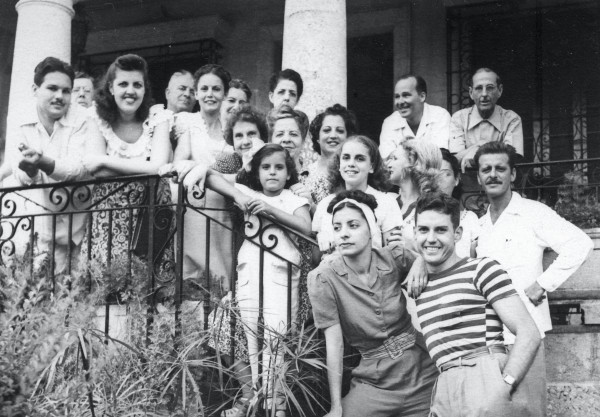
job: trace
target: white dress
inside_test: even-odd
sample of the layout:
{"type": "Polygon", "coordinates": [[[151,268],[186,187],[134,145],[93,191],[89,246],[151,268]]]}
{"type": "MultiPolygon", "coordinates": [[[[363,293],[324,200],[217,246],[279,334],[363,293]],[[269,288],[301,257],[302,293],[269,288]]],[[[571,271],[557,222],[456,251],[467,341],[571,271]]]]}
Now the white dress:
{"type": "MultiPolygon", "coordinates": [[[[188,193],[187,200],[196,210],[188,208],[184,221],[184,244],[183,275],[184,279],[204,279],[208,259],[211,278],[209,283],[203,283],[211,286],[222,280],[232,278],[233,264],[233,234],[230,230],[233,226],[231,212],[226,210],[226,199],[218,193],[207,189],[203,198],[194,198],[192,189],[188,193]],[[210,222],[209,254],[207,259],[207,218],[210,222]]],[[[200,112],[192,113],[183,112],[178,114],[174,128],[178,145],[183,140],[190,140],[191,160],[211,166],[216,162],[217,155],[224,153],[233,153],[233,147],[227,144],[224,139],[216,140],[210,137],[207,126],[200,112]]]]}

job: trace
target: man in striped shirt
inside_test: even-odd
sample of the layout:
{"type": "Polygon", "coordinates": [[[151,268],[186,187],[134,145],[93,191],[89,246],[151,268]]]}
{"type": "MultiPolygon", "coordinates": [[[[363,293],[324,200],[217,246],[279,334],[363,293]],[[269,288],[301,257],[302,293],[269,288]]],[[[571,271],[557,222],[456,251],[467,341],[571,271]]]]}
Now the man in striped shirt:
{"type": "Polygon", "coordinates": [[[460,210],[458,201],[440,193],[427,193],[418,200],[416,210],[415,240],[418,249],[426,262],[429,276],[428,284],[417,300],[417,314],[429,352],[441,373],[434,391],[430,417],[519,416],[538,416],[529,406],[528,393],[518,385],[530,367],[540,342],[540,337],[534,322],[513,287],[510,279],[497,262],[487,258],[478,259],[466,258],[462,259],[455,253],[455,244],[461,237],[462,231],[459,225],[460,210]],[[516,335],[515,347],[507,355],[503,341],[503,323],[516,335]]]}

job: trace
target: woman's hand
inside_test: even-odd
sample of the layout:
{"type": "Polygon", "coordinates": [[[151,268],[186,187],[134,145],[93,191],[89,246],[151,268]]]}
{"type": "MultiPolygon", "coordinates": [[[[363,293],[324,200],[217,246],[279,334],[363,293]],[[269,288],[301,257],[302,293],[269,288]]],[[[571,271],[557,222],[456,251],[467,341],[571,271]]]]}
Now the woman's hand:
{"type": "Polygon", "coordinates": [[[189,160],[179,160],[172,163],[168,164],[162,166],[161,169],[169,169],[169,173],[176,175],[172,179],[173,183],[174,182],[182,183],[190,171],[199,164],[197,162],[189,160]]]}
{"type": "MultiPolygon", "coordinates": [[[[178,170],[178,178],[181,178],[180,182],[182,181],[185,189],[191,189],[196,184],[201,191],[205,188],[205,182],[207,175],[208,171],[208,167],[203,164],[197,164],[189,170],[183,174],[180,174],[184,177],[181,177],[178,170]]],[[[184,168],[187,169],[187,166],[184,168]]]]}
{"type": "Polygon", "coordinates": [[[93,175],[104,168],[104,166],[107,156],[105,155],[87,155],[82,158],[82,163],[85,168],[89,172],[93,175]]]}
{"type": "Polygon", "coordinates": [[[306,187],[301,183],[299,183],[292,185],[289,189],[296,195],[303,198],[304,198],[308,200],[312,203],[312,197],[309,189],[306,187]]]}
{"type": "Polygon", "coordinates": [[[407,291],[409,296],[415,299],[419,297],[421,293],[427,284],[428,280],[428,273],[426,268],[426,264],[421,256],[417,256],[407,276],[407,291]]]}
{"type": "Polygon", "coordinates": [[[248,212],[249,210],[248,206],[251,201],[253,201],[252,198],[240,192],[238,192],[234,198],[234,204],[244,212],[248,212]]]}

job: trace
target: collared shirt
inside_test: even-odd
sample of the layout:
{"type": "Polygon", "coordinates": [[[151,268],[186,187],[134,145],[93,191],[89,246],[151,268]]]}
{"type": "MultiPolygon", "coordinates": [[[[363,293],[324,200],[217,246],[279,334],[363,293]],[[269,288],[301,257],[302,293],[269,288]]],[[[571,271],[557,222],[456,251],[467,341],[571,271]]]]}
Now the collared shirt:
{"type": "Polygon", "coordinates": [[[423,115],[416,134],[412,130],[405,119],[396,111],[384,120],[380,137],[380,152],[383,158],[386,158],[403,142],[410,139],[421,139],[432,143],[441,148],[448,148],[449,144],[449,135],[450,115],[447,110],[441,107],[424,103],[423,115]]]}
{"type": "MultiPolygon", "coordinates": [[[[88,178],[89,174],[81,163],[84,152],[85,142],[88,137],[90,126],[87,120],[87,114],[76,106],[72,106],[65,116],[55,122],[53,132],[49,135],[40,121],[34,106],[32,112],[16,118],[7,136],[6,151],[6,160],[12,164],[14,178],[18,185],[25,186],[36,184],[49,184],[57,182],[82,180],[88,178]],[[22,143],[55,160],[55,167],[52,174],[48,175],[41,170],[32,178],[19,168],[18,164],[21,159],[21,153],[17,147],[22,143]]],[[[51,187],[43,190],[31,190],[26,193],[27,207],[23,209],[30,214],[47,214],[62,209],[62,202],[67,198],[66,193],[72,191],[66,189],[59,191],[62,200],[57,199],[57,194],[51,199],[51,187]]],[[[69,216],[57,216],[55,241],[59,244],[67,244],[69,216]]],[[[76,243],[80,242],[83,237],[85,225],[85,215],[74,215],[73,219],[71,240],[76,243]]],[[[35,226],[40,232],[43,240],[48,240],[52,238],[52,223],[51,216],[42,216],[37,218],[42,227],[35,226]]],[[[22,210],[15,214],[26,214],[22,210]]],[[[70,204],[68,210],[74,207],[70,204]]]]}
{"type": "Polygon", "coordinates": [[[347,267],[340,253],[335,253],[325,258],[317,268],[308,274],[308,290],[312,306],[315,324],[318,328],[325,329],[339,323],[344,336],[351,345],[362,351],[379,347],[386,339],[412,329],[411,319],[406,309],[406,300],[401,290],[401,283],[405,278],[414,259],[414,255],[400,244],[394,244],[381,249],[373,248],[368,283],[363,283],[352,269],[347,267]]]}
{"type": "Polygon", "coordinates": [[[475,106],[457,111],[452,117],[450,128],[449,150],[453,153],[462,151],[474,145],[482,145],[488,142],[495,141],[501,141],[514,147],[519,155],[523,155],[523,134],[521,120],[520,116],[511,110],[506,110],[496,104],[493,114],[489,119],[483,119],[475,106]]]}
{"type": "MultiPolygon", "coordinates": [[[[477,255],[493,258],[499,262],[511,278],[515,287],[539,328],[541,335],[552,329],[547,297],[538,307],[534,306],[526,296],[524,291],[535,282],[547,291],[554,291],[574,273],[586,259],[593,246],[591,239],[581,230],[557,214],[554,210],[539,202],[522,198],[518,193],[513,191],[511,201],[493,225],[489,210],[480,220],[481,228],[478,240],[477,255]],[[556,260],[543,272],[542,261],[545,248],[550,248],[559,254],[556,260]]],[[[514,343],[514,338],[505,328],[505,338],[508,344],[514,343]]]]}

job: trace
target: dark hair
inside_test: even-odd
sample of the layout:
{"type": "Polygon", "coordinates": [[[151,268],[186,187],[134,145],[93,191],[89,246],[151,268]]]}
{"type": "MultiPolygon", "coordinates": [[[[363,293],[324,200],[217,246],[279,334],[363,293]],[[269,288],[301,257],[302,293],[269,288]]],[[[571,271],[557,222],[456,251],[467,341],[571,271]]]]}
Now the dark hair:
{"type": "MultiPolygon", "coordinates": [[[[373,173],[369,173],[368,178],[368,185],[379,191],[388,191],[391,187],[388,173],[384,166],[383,160],[379,151],[377,144],[371,139],[363,135],[355,135],[348,138],[342,145],[340,151],[350,142],[355,141],[360,143],[367,147],[369,156],[373,167],[373,173]]],[[[329,168],[329,178],[332,185],[332,190],[344,185],[344,181],[340,172],[340,154],[336,155],[335,156],[329,168]]]]}
{"type": "Polygon", "coordinates": [[[69,77],[72,84],[76,75],[75,74],[71,66],[67,63],[59,59],[52,57],[47,57],[37,64],[34,70],[34,83],[39,87],[43,82],[45,77],[48,73],[57,72],[63,73],[69,77]]]}
{"type": "Polygon", "coordinates": [[[249,172],[244,169],[240,170],[236,177],[236,181],[241,184],[245,185],[256,191],[262,191],[263,189],[259,179],[259,171],[262,160],[267,157],[279,152],[283,153],[285,156],[286,169],[290,177],[285,184],[286,189],[290,187],[298,182],[298,174],[293,160],[286,149],[279,145],[270,143],[265,145],[255,153],[250,162],[250,170],[249,172]]]}
{"type": "Polygon", "coordinates": [[[82,71],[76,71],[75,74],[74,79],[89,79],[93,85],[95,81],[93,77],[87,73],[82,71]]]}
{"type": "Polygon", "coordinates": [[[460,179],[461,173],[460,164],[457,159],[448,149],[444,148],[440,148],[443,160],[448,162],[450,165],[455,179],[459,179],[458,185],[454,187],[454,189],[451,196],[460,201],[463,193],[462,182],[460,179]]]}
{"type": "Polygon", "coordinates": [[[298,100],[302,96],[303,90],[303,82],[302,78],[299,73],[291,69],[284,69],[272,75],[269,81],[269,92],[273,92],[281,80],[289,80],[295,83],[297,88],[298,100]]]}
{"type": "Polygon", "coordinates": [[[511,170],[515,168],[516,161],[516,157],[517,153],[514,147],[503,142],[497,141],[492,141],[484,144],[478,149],[474,157],[475,167],[478,171],[479,167],[479,160],[481,156],[489,154],[504,154],[508,156],[508,162],[511,170]]]}
{"type": "Polygon", "coordinates": [[[308,132],[309,126],[309,121],[307,115],[302,111],[293,109],[290,105],[283,105],[278,108],[275,108],[270,111],[267,117],[267,120],[269,128],[269,141],[270,143],[273,134],[273,130],[275,123],[279,120],[286,119],[290,118],[295,120],[301,133],[302,139],[304,141],[308,132]]]}
{"type": "Polygon", "coordinates": [[[250,100],[252,96],[252,92],[248,84],[244,81],[240,79],[232,79],[229,83],[229,89],[233,88],[242,90],[246,95],[248,101],[250,100]]]}
{"type": "Polygon", "coordinates": [[[476,70],[469,79],[468,82],[469,87],[473,87],[473,77],[479,73],[484,72],[492,73],[496,75],[496,82],[497,86],[501,86],[502,84],[501,78],[497,72],[491,69],[486,67],[483,67],[476,70]]]}
{"type": "Polygon", "coordinates": [[[313,145],[313,149],[320,154],[321,150],[319,142],[319,137],[323,122],[326,116],[340,116],[344,120],[347,136],[351,136],[357,134],[358,128],[357,120],[355,114],[342,105],[336,103],[317,115],[316,116],[311,123],[309,129],[313,145]]]}
{"type": "Polygon", "coordinates": [[[405,74],[400,77],[397,79],[396,84],[400,81],[409,79],[414,78],[416,82],[416,90],[419,94],[424,92],[427,96],[427,86],[426,82],[423,77],[419,75],[409,74],[405,74]]]}
{"type": "Polygon", "coordinates": [[[441,192],[434,192],[430,193],[426,193],[420,196],[416,203],[415,216],[415,223],[417,223],[418,215],[426,211],[435,211],[442,214],[450,215],[453,227],[456,229],[460,226],[460,204],[458,200],[441,192]]]}
{"type": "Polygon", "coordinates": [[[233,112],[228,119],[225,131],[225,140],[228,145],[233,146],[233,129],[237,122],[246,122],[254,124],[257,127],[261,140],[266,141],[268,134],[268,130],[264,115],[248,105],[245,105],[233,112]]]}
{"type": "Polygon", "coordinates": [[[378,205],[376,198],[372,195],[371,195],[359,190],[345,190],[338,193],[332,200],[329,204],[327,208],[327,212],[333,215],[339,210],[345,207],[353,208],[358,210],[362,212],[360,208],[350,202],[343,203],[334,210],[335,205],[341,201],[345,199],[349,199],[354,200],[359,203],[362,203],[366,205],[374,212],[378,205]]]}
{"type": "Polygon", "coordinates": [[[208,74],[212,74],[218,77],[222,82],[225,94],[227,93],[229,88],[229,84],[231,80],[231,74],[220,65],[214,64],[208,64],[199,68],[193,75],[194,79],[194,86],[197,90],[198,82],[202,76],[208,74]]]}
{"type": "Polygon", "coordinates": [[[142,73],[144,82],[145,92],[141,104],[136,113],[136,119],[139,121],[145,121],[149,114],[149,110],[152,104],[151,88],[148,75],[148,69],[146,61],[140,56],[133,54],[128,54],[119,57],[110,65],[99,86],[94,95],[96,103],[96,109],[99,117],[112,125],[117,120],[118,114],[118,108],[113,96],[110,91],[111,85],[115,79],[117,70],[126,71],[137,71],[142,73]]]}

